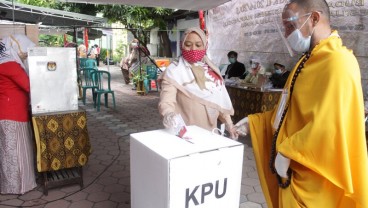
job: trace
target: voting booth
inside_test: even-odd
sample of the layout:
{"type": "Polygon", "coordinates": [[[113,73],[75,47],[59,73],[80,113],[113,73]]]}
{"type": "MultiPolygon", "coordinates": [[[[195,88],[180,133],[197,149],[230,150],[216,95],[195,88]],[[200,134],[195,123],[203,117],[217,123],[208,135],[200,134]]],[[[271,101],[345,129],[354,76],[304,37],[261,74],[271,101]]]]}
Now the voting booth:
{"type": "Polygon", "coordinates": [[[78,110],[78,90],[77,81],[76,58],[76,48],[39,47],[35,47],[28,50],[29,75],[30,79],[32,114],[65,111],[71,111],[78,110]]]}
{"type": "Polygon", "coordinates": [[[131,207],[134,208],[183,208],[198,207],[202,208],[206,207],[210,208],[239,207],[243,156],[243,144],[195,126],[187,126],[187,132],[184,137],[188,137],[186,140],[173,135],[166,130],[157,130],[139,133],[131,134],[130,150],[131,170],[131,207]]]}
{"type": "Polygon", "coordinates": [[[41,47],[28,48],[28,58],[32,112],[32,121],[36,146],[36,158],[37,170],[41,175],[41,182],[44,194],[48,195],[48,189],[73,184],[79,184],[82,189],[83,185],[83,172],[82,167],[87,164],[91,149],[87,127],[87,116],[85,110],[78,108],[78,93],[76,63],[76,48],[41,47]]]}

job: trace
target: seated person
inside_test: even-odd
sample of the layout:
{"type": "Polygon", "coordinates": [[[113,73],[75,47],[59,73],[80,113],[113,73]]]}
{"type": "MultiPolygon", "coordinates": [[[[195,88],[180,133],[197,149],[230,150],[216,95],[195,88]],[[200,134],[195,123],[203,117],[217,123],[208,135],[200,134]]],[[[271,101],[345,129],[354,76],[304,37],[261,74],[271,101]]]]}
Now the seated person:
{"type": "Polygon", "coordinates": [[[227,54],[230,65],[228,65],[227,69],[223,78],[228,79],[232,77],[238,77],[243,80],[246,74],[245,72],[246,72],[244,64],[237,61],[238,54],[234,51],[231,51],[227,54]]]}
{"type": "Polygon", "coordinates": [[[277,63],[274,63],[274,72],[270,78],[269,78],[272,83],[272,86],[275,88],[283,88],[287,80],[290,73],[290,71],[286,70],[285,66],[281,64],[277,63]]]}
{"type": "Polygon", "coordinates": [[[87,54],[86,50],[87,50],[85,45],[82,43],[78,46],[77,51],[77,53],[79,58],[87,58],[87,54]]]}
{"type": "Polygon", "coordinates": [[[88,58],[95,59],[96,57],[97,52],[95,46],[92,46],[88,52],[87,57],[88,58]]]}
{"type": "Polygon", "coordinates": [[[250,84],[252,84],[257,85],[258,83],[259,74],[261,67],[261,65],[259,59],[255,58],[254,58],[250,60],[251,68],[251,72],[247,75],[243,81],[243,83],[250,84]]]}

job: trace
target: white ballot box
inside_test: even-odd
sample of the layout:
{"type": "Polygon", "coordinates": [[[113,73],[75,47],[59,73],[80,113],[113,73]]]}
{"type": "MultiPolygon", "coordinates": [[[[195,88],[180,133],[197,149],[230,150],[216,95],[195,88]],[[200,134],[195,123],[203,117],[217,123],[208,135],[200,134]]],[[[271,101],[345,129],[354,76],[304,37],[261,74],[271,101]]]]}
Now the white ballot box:
{"type": "Polygon", "coordinates": [[[77,79],[76,56],[76,48],[39,47],[38,47],[28,49],[28,58],[31,98],[32,114],[63,111],[72,111],[78,109],[78,86],[77,79]]]}
{"type": "Polygon", "coordinates": [[[187,126],[188,132],[184,135],[192,138],[190,139],[182,139],[169,133],[167,130],[157,130],[139,133],[131,134],[130,148],[131,186],[131,208],[228,208],[239,208],[243,155],[243,144],[233,140],[220,136],[196,126],[187,126]]]}

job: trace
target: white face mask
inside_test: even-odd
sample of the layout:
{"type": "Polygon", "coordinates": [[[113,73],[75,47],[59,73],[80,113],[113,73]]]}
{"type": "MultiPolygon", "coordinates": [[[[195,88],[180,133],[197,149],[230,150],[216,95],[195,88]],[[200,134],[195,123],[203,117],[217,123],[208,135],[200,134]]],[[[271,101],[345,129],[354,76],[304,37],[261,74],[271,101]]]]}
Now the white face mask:
{"type": "MultiPolygon", "coordinates": [[[[307,19],[299,29],[296,29],[286,38],[289,43],[291,48],[295,51],[300,52],[305,52],[309,50],[311,41],[311,35],[310,35],[306,38],[303,36],[300,30],[305,24],[309,19],[310,17],[310,15],[307,19]]],[[[313,28],[312,35],[314,31],[314,29],[313,28]]]]}
{"type": "Polygon", "coordinates": [[[252,70],[253,69],[257,67],[257,64],[256,63],[252,63],[251,66],[252,70]]]}

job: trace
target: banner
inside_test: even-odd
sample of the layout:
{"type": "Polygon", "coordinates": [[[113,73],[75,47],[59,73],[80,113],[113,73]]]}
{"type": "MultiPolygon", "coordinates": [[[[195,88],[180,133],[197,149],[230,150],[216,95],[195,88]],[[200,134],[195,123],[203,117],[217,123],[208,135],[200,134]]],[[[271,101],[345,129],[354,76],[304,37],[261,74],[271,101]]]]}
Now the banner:
{"type": "MultiPolygon", "coordinates": [[[[289,70],[294,66],[300,55],[290,56],[276,28],[275,21],[281,22],[281,14],[285,5],[289,1],[285,0],[233,0],[208,11],[207,20],[207,27],[209,34],[209,45],[208,56],[218,65],[228,63],[227,57],[227,53],[232,50],[238,52],[238,60],[246,65],[247,70],[250,68],[249,60],[251,56],[256,56],[261,59],[262,64],[266,71],[270,71],[273,67],[273,63],[276,62],[286,65],[289,70]]],[[[368,79],[368,61],[367,57],[368,53],[368,8],[367,3],[362,0],[329,0],[328,3],[330,8],[331,24],[332,28],[338,31],[345,45],[349,48],[353,50],[360,64],[363,80],[368,79]]]]}

